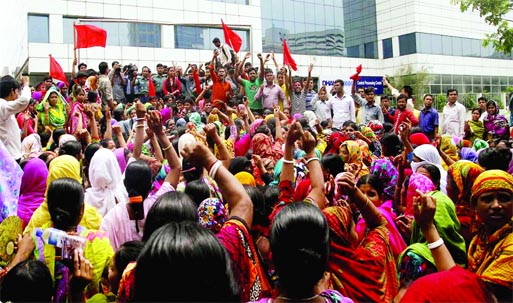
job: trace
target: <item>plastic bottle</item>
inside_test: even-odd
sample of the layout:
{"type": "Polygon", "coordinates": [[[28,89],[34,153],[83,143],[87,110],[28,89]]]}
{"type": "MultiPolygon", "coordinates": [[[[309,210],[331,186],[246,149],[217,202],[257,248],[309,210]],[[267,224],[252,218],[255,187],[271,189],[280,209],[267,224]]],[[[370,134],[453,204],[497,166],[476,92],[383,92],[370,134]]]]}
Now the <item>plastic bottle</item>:
{"type": "Polygon", "coordinates": [[[86,243],[86,239],[82,237],[67,234],[66,232],[58,229],[52,228],[40,229],[42,228],[36,228],[35,232],[35,236],[41,238],[45,244],[53,245],[61,249],[63,258],[69,259],[73,259],[73,251],[76,249],[83,251],[86,243]]]}

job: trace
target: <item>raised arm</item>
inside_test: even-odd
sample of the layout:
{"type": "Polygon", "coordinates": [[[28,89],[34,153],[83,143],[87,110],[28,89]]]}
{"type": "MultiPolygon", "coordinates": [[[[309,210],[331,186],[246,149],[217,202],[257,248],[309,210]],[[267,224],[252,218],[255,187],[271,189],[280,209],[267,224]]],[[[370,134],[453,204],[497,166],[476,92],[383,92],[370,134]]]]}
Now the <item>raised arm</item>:
{"type": "Polygon", "coordinates": [[[245,221],[249,229],[251,228],[253,216],[253,204],[240,182],[222,165],[204,144],[196,142],[185,145],[181,155],[193,164],[200,164],[209,171],[209,175],[216,181],[226,202],[228,203],[230,211],[230,217],[238,217],[245,221]]]}
{"type": "Polygon", "coordinates": [[[400,93],[399,92],[398,90],[389,83],[387,78],[385,75],[383,78],[383,84],[384,84],[388,87],[391,92],[391,93],[394,97],[398,97],[400,93]]]}
{"type": "Polygon", "coordinates": [[[264,63],[263,58],[261,53],[258,53],[257,56],[259,60],[260,64],[259,77],[259,79],[263,81],[264,79],[264,63]]]}
{"type": "Polygon", "coordinates": [[[137,160],[139,160],[141,156],[142,146],[144,142],[144,129],[145,125],[144,124],[146,112],[146,108],[144,106],[139,100],[135,105],[136,117],[137,115],[136,122],[136,126],[135,124],[136,131],[135,135],[134,144],[133,157],[137,160]]]}

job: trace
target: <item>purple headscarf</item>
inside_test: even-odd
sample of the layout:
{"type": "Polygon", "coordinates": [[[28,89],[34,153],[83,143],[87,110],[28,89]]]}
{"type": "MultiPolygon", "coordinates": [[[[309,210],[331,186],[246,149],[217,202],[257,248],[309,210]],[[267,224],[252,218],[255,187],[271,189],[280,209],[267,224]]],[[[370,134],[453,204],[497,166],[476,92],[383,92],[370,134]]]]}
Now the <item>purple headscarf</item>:
{"type": "Polygon", "coordinates": [[[125,155],[125,149],[123,148],[117,148],[114,152],[122,174],[124,173],[127,165],[125,155]]]}
{"type": "Polygon", "coordinates": [[[463,147],[461,150],[460,156],[461,160],[467,160],[476,163],[478,162],[478,153],[472,148],[467,147],[463,147]]]}
{"type": "Polygon", "coordinates": [[[21,180],[20,195],[18,202],[17,214],[21,219],[24,227],[28,224],[34,212],[44,200],[47,183],[48,169],[45,162],[38,158],[33,158],[26,163],[24,167],[24,173],[21,180]]]}

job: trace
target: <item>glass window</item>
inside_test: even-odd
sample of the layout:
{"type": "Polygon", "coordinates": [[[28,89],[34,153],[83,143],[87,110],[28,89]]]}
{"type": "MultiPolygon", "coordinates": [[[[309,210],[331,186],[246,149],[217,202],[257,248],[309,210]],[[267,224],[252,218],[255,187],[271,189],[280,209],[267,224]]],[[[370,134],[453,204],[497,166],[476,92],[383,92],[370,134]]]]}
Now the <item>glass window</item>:
{"type": "MultiPolygon", "coordinates": [[[[293,7],[294,14],[294,21],[297,22],[306,22],[305,15],[305,4],[300,2],[296,2],[293,7]]],[[[290,8],[291,10],[292,8],[292,7],[290,8]]]]}
{"type": "Polygon", "coordinates": [[[462,84],[463,80],[462,76],[458,75],[453,75],[453,84],[462,84]]]}
{"type": "Polygon", "coordinates": [[[441,84],[441,75],[439,74],[434,74],[432,75],[431,76],[431,80],[433,84],[441,84]]]}
{"type": "Polygon", "coordinates": [[[383,58],[385,59],[394,57],[393,56],[393,49],[392,40],[393,39],[390,38],[382,40],[383,48],[383,58]]]}
{"type": "Polygon", "coordinates": [[[348,57],[359,58],[359,46],[352,46],[347,48],[347,55],[348,57]]]}
{"type": "Polygon", "coordinates": [[[432,94],[439,94],[441,93],[441,89],[440,85],[431,85],[430,88],[431,91],[429,92],[432,94]]]}
{"type": "Polygon", "coordinates": [[[28,14],[28,42],[43,43],[49,43],[49,17],[44,15],[32,15],[28,14]]]}
{"type": "Polygon", "coordinates": [[[445,85],[452,85],[452,75],[442,75],[442,84],[445,85]]]}
{"type": "Polygon", "coordinates": [[[209,1],[217,2],[221,2],[234,4],[249,5],[248,0],[211,0],[209,1]]]}
{"type": "Polygon", "coordinates": [[[451,37],[447,36],[442,36],[442,54],[445,55],[452,55],[452,41],[451,37]]]}
{"type": "Polygon", "coordinates": [[[503,85],[507,85],[508,80],[507,77],[500,77],[500,84],[503,85]]]}
{"type": "Polygon", "coordinates": [[[417,52],[420,53],[430,54],[431,52],[431,34],[421,33],[416,33],[417,52]]]}
{"type": "MultiPolygon", "coordinates": [[[[212,41],[215,37],[219,37],[224,42],[224,36],[222,28],[216,28],[193,26],[175,26],[175,48],[190,49],[213,49],[214,47],[212,41]]],[[[247,51],[249,48],[248,44],[249,38],[249,30],[241,30],[232,28],[242,39],[242,45],[240,51],[247,51]]]]}
{"type": "Polygon", "coordinates": [[[472,56],[472,40],[474,39],[462,38],[462,52],[463,56],[468,56],[468,57],[472,56]]]}
{"type": "Polygon", "coordinates": [[[411,34],[407,34],[399,36],[399,40],[400,54],[401,56],[416,53],[416,37],[415,33],[409,33],[411,34]]]}
{"type": "Polygon", "coordinates": [[[462,56],[463,54],[463,48],[462,50],[463,42],[463,38],[457,37],[451,37],[452,41],[452,55],[455,56],[462,56]]]}
{"type": "Polygon", "coordinates": [[[443,50],[442,43],[442,36],[440,35],[436,35],[432,34],[431,37],[431,53],[434,54],[438,54],[436,55],[442,54],[443,50]]]}
{"type": "Polygon", "coordinates": [[[490,76],[482,76],[482,81],[483,85],[490,85],[491,83],[491,81],[490,76]]]}
{"type": "MultiPolygon", "coordinates": [[[[107,31],[107,45],[120,46],[149,47],[157,48],[161,47],[161,26],[158,24],[129,22],[82,22],[82,24],[86,24],[95,25],[107,31]]],[[[73,23],[77,19],[64,17],[63,20],[63,39],[64,43],[73,44],[73,23]]]]}

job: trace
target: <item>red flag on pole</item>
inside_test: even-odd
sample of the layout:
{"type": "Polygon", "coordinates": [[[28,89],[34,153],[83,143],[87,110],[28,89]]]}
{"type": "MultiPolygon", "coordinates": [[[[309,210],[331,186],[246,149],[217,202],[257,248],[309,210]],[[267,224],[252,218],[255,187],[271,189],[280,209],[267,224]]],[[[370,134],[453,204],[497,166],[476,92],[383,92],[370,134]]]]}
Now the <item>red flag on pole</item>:
{"type": "Polygon", "coordinates": [[[290,65],[290,66],[294,71],[298,71],[297,66],[294,60],[291,55],[287,44],[285,39],[283,39],[283,64],[286,65],[290,65]]]}
{"type": "Polygon", "coordinates": [[[236,52],[234,53],[238,53],[240,49],[242,44],[242,40],[241,37],[232,30],[226,25],[225,24],[223,20],[221,19],[225,39],[225,43],[231,47],[236,52]]]}
{"type": "Polygon", "coordinates": [[[76,35],[77,35],[76,40],[75,49],[93,47],[97,46],[104,47],[106,46],[107,32],[103,29],[93,25],[78,25],[74,24],[76,35]]]}
{"type": "Polygon", "coordinates": [[[153,79],[150,77],[148,85],[148,97],[156,97],[156,90],[154,84],[153,79]]]}
{"type": "Polygon", "coordinates": [[[60,81],[64,82],[68,87],[68,82],[64,72],[63,71],[63,70],[59,63],[53,58],[51,54],[49,55],[50,61],[50,69],[49,73],[51,77],[60,81]]]}

